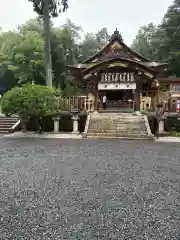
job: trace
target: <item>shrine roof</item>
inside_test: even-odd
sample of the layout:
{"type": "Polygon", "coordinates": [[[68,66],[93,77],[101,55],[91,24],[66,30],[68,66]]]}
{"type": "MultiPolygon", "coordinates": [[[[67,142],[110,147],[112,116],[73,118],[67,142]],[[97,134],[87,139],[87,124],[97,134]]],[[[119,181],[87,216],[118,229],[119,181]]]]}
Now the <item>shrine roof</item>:
{"type": "Polygon", "coordinates": [[[105,58],[109,57],[109,55],[118,55],[121,57],[131,58],[138,61],[145,62],[150,62],[150,60],[139,54],[134,51],[130,48],[124,43],[121,35],[117,29],[116,29],[112,36],[111,37],[107,45],[105,46],[98,52],[94,55],[88,59],[82,62],[83,63],[87,63],[100,61],[105,58]]]}
{"type": "Polygon", "coordinates": [[[140,62],[135,61],[135,60],[123,58],[117,57],[115,58],[108,59],[91,66],[88,68],[83,69],[83,72],[87,74],[88,73],[93,72],[98,69],[99,70],[104,68],[104,66],[108,66],[108,68],[111,68],[116,66],[127,67],[134,69],[141,72],[148,72],[154,75],[156,75],[156,70],[147,66],[140,62]]]}
{"type": "Polygon", "coordinates": [[[130,48],[124,43],[121,35],[117,29],[116,30],[111,37],[108,44],[102,49],[97,53],[88,59],[79,64],[77,64],[73,66],[66,66],[69,68],[73,69],[77,71],[80,70],[84,71],[83,70],[91,68],[91,67],[107,61],[114,58],[115,59],[121,59],[119,58],[125,59],[129,61],[134,61],[134,63],[138,63],[145,66],[146,67],[155,69],[161,66],[165,66],[169,63],[163,63],[152,61],[137,53],[130,48]]]}
{"type": "MultiPolygon", "coordinates": [[[[80,69],[85,69],[97,64],[101,63],[103,61],[99,61],[95,63],[85,63],[77,64],[72,66],[68,65],[69,68],[80,69]]],[[[143,62],[143,63],[138,61],[134,61],[134,62],[138,62],[146,66],[146,67],[155,68],[153,67],[165,66],[170,63],[167,62],[165,63],[153,62],[143,62]]],[[[134,60],[132,59],[127,59],[130,60],[134,60]]]]}

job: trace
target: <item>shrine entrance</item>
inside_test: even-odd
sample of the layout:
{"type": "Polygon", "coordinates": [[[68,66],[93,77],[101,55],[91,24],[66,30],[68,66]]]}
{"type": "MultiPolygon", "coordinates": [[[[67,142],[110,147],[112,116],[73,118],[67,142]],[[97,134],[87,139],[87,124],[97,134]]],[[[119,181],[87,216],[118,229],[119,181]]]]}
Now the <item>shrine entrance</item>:
{"type": "Polygon", "coordinates": [[[123,108],[133,109],[134,103],[133,105],[134,99],[134,94],[133,90],[108,90],[104,91],[99,91],[100,101],[102,102],[103,95],[107,97],[107,108],[123,108]]]}
{"type": "Polygon", "coordinates": [[[106,95],[107,101],[106,108],[113,109],[128,109],[133,110],[139,112],[140,110],[140,102],[142,91],[147,83],[147,89],[149,88],[153,81],[154,74],[153,69],[146,73],[146,66],[144,70],[141,64],[132,62],[129,60],[122,60],[117,61],[117,59],[112,59],[95,65],[85,70],[84,78],[87,83],[87,88],[90,89],[91,93],[94,94],[95,102],[95,110],[102,109],[102,105],[103,96],[106,95]],[[151,75],[151,71],[153,72],[151,75]]]}
{"type": "Polygon", "coordinates": [[[101,103],[104,95],[107,97],[107,108],[114,108],[121,109],[119,108],[126,109],[134,109],[134,93],[136,89],[135,73],[133,72],[116,72],[121,70],[120,69],[115,69],[114,72],[105,73],[101,72],[101,78],[98,84],[98,87],[100,99],[101,103]]]}

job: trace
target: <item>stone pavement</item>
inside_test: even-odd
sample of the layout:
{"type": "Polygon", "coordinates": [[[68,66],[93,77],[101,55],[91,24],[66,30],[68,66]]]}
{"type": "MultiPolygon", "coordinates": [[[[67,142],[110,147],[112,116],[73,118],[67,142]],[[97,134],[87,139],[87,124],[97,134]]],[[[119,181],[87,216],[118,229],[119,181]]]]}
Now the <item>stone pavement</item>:
{"type": "Polygon", "coordinates": [[[168,136],[170,137],[160,137],[159,139],[155,139],[155,142],[159,142],[170,143],[180,143],[180,137],[174,137],[168,136]]]}
{"type": "Polygon", "coordinates": [[[7,138],[52,138],[57,139],[55,138],[68,139],[82,139],[82,135],[81,134],[67,133],[47,133],[37,134],[33,132],[28,132],[24,133],[20,132],[13,132],[15,133],[5,135],[2,137],[7,138]]]}
{"type": "MultiPolygon", "coordinates": [[[[50,133],[36,134],[32,132],[23,133],[21,132],[13,132],[15,133],[4,135],[0,135],[1,137],[8,138],[46,138],[57,139],[55,138],[64,139],[82,139],[82,134],[64,133],[58,133],[60,134],[54,133],[50,133]]],[[[180,137],[161,137],[158,139],[153,140],[156,142],[169,143],[180,143],[180,137]]],[[[120,141],[123,141],[123,138],[121,138],[120,141]]]]}
{"type": "Polygon", "coordinates": [[[62,239],[75,240],[81,239],[102,240],[165,240],[178,240],[180,236],[180,227],[179,223],[180,215],[180,163],[179,159],[180,153],[179,144],[164,144],[147,141],[141,141],[121,142],[121,140],[91,140],[75,141],[71,139],[48,139],[20,138],[16,139],[2,138],[0,142],[0,239],[6,240],[27,239],[58,240],[62,239]]]}

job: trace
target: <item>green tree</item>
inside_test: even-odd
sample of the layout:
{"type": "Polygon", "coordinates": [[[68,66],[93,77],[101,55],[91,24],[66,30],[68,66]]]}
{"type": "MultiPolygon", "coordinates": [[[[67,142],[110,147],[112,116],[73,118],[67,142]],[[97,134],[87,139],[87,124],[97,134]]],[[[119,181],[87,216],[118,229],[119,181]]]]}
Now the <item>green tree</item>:
{"type": "Polygon", "coordinates": [[[33,81],[38,84],[45,84],[44,80],[45,78],[43,63],[44,63],[43,58],[43,40],[38,32],[28,31],[22,36],[22,37],[20,42],[12,49],[12,53],[11,64],[9,64],[8,68],[14,72],[14,77],[18,80],[18,84],[31,83],[33,79],[33,81]]]}
{"type": "Polygon", "coordinates": [[[179,69],[180,63],[180,52],[179,48],[180,44],[180,1],[178,0],[174,0],[172,5],[168,8],[167,12],[164,17],[161,26],[165,34],[164,42],[163,43],[160,48],[160,53],[162,53],[163,51],[164,56],[170,60],[171,64],[172,74],[174,73],[178,76],[180,76],[180,67],[179,69]]]}
{"type": "Polygon", "coordinates": [[[81,27],[79,26],[74,25],[68,18],[66,22],[66,23],[60,27],[53,27],[52,29],[51,36],[52,58],[53,67],[54,85],[55,86],[60,89],[64,92],[72,94],[72,90],[73,90],[75,95],[75,93],[77,88],[77,84],[75,80],[70,75],[68,71],[67,65],[73,65],[79,63],[79,56],[80,54],[78,42],[80,39],[81,27]]]}
{"type": "Polygon", "coordinates": [[[173,75],[180,76],[180,67],[179,69],[180,61],[180,52],[179,48],[180,44],[180,24],[179,26],[180,20],[180,0],[174,0],[170,7],[168,8],[167,12],[164,17],[161,24],[157,27],[151,23],[147,26],[141,27],[137,35],[132,44],[132,48],[139,53],[152,60],[164,62],[162,61],[169,61],[170,63],[169,74],[173,75]]]}
{"type": "Polygon", "coordinates": [[[108,33],[107,28],[102,28],[102,29],[97,32],[98,33],[92,34],[94,33],[89,33],[85,34],[84,40],[80,42],[79,47],[79,62],[81,62],[87,59],[95,54],[105,46],[108,42],[110,38],[110,36],[108,33]]]}
{"type": "Polygon", "coordinates": [[[156,52],[159,50],[155,48],[156,42],[156,38],[157,28],[153,23],[149,23],[148,26],[143,26],[139,29],[138,33],[132,43],[131,48],[136,51],[136,52],[149,59],[154,60],[156,52]]]}
{"type": "Polygon", "coordinates": [[[56,90],[45,86],[44,86],[32,84],[28,85],[25,85],[21,87],[16,87],[5,93],[2,98],[1,102],[2,112],[7,115],[9,116],[15,114],[19,116],[23,124],[23,128],[25,131],[25,126],[24,126],[27,122],[30,116],[42,117],[51,112],[53,112],[57,111],[57,107],[56,90]]]}
{"type": "Polygon", "coordinates": [[[16,32],[14,31],[13,33],[12,31],[4,32],[1,30],[0,35],[0,94],[1,94],[9,89],[10,89],[15,86],[17,82],[15,78],[13,73],[9,70],[8,66],[10,63],[11,62],[12,50],[13,49],[19,44],[21,38],[19,34],[16,32]]]}
{"type": "Polygon", "coordinates": [[[58,13],[66,11],[66,10],[68,7],[68,0],[47,0],[49,1],[43,0],[30,0],[28,1],[33,2],[33,6],[34,10],[38,15],[43,16],[44,16],[44,6],[47,2],[48,10],[48,11],[52,17],[54,17],[58,16],[58,13]]]}
{"type": "Polygon", "coordinates": [[[100,45],[100,47],[102,47],[106,45],[110,39],[111,36],[109,34],[107,28],[103,27],[105,28],[103,28],[100,30],[95,34],[96,36],[97,41],[100,45]]]}
{"type": "MultiPolygon", "coordinates": [[[[24,24],[18,27],[17,31],[13,32],[1,32],[0,37],[0,88],[7,90],[17,85],[34,82],[37,84],[45,84],[44,57],[44,42],[43,40],[44,36],[43,23],[42,19],[37,18],[31,19],[24,24]]],[[[54,27],[51,22],[51,37],[52,59],[53,81],[53,86],[60,89],[67,95],[77,94],[80,90],[79,84],[75,80],[70,74],[66,65],[75,65],[79,63],[93,55],[106,44],[108,38],[107,33],[107,29],[103,29],[94,34],[86,34],[90,38],[81,39],[82,32],[82,28],[73,24],[68,18],[66,23],[59,27],[54,27]]]]}
{"type": "Polygon", "coordinates": [[[51,49],[51,44],[50,39],[51,35],[50,26],[50,17],[55,17],[57,16],[59,12],[67,10],[68,6],[68,0],[56,0],[58,1],[52,0],[48,0],[50,1],[44,0],[28,0],[34,3],[33,4],[34,9],[37,13],[37,14],[43,18],[44,26],[44,48],[45,62],[46,82],[47,86],[52,87],[52,68],[51,49]]]}

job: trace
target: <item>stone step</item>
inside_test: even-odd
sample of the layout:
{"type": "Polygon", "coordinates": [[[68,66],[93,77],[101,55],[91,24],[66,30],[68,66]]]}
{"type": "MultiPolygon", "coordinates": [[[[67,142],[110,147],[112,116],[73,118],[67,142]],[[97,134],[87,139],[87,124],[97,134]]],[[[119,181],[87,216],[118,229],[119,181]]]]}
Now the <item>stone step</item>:
{"type": "Polygon", "coordinates": [[[98,125],[99,124],[95,125],[89,125],[89,129],[105,129],[103,130],[110,129],[121,129],[119,130],[124,129],[133,129],[131,130],[136,129],[146,129],[146,128],[145,124],[139,125],[131,125],[133,126],[129,125],[129,127],[127,124],[117,125],[118,124],[114,125],[112,125],[108,126],[103,124],[98,125]]]}
{"type": "Polygon", "coordinates": [[[1,122],[0,120],[0,127],[3,126],[10,126],[14,125],[17,121],[11,122],[6,121],[8,122],[1,122]]]}
{"type": "Polygon", "coordinates": [[[2,130],[0,130],[0,134],[6,134],[10,133],[10,131],[2,130]]]}
{"type": "Polygon", "coordinates": [[[107,134],[92,133],[93,134],[89,133],[88,132],[87,137],[106,137],[110,138],[115,137],[125,137],[136,138],[134,137],[139,138],[148,138],[148,134],[132,134],[134,133],[128,134],[119,134],[113,133],[115,134],[110,133],[112,134],[109,134],[105,133],[107,134]]]}
{"type": "Polygon", "coordinates": [[[0,134],[6,134],[10,132],[12,127],[13,127],[14,123],[15,125],[16,123],[18,120],[18,118],[16,117],[2,117],[1,115],[0,120],[0,134]]]}
{"type": "Polygon", "coordinates": [[[127,140],[127,141],[130,140],[137,140],[135,141],[140,140],[144,140],[142,141],[146,140],[153,141],[154,139],[153,137],[149,138],[151,137],[130,137],[128,136],[124,137],[120,137],[110,136],[112,137],[106,136],[95,136],[91,135],[93,136],[87,136],[87,139],[100,139],[104,140],[102,139],[106,140],[110,139],[127,140]]]}
{"type": "Polygon", "coordinates": [[[139,120],[135,119],[128,120],[120,119],[116,120],[112,119],[111,121],[111,119],[107,120],[108,119],[94,120],[94,119],[92,120],[91,118],[90,122],[93,123],[98,123],[98,124],[102,122],[102,123],[107,124],[111,124],[115,123],[113,124],[120,123],[125,123],[129,124],[128,123],[130,124],[135,123],[140,124],[138,123],[143,123],[145,122],[144,119],[139,120]]]}
{"type": "Polygon", "coordinates": [[[131,135],[136,136],[146,136],[148,135],[147,132],[140,132],[142,133],[136,132],[88,132],[88,135],[100,135],[115,136],[127,136],[131,135]]]}
{"type": "Polygon", "coordinates": [[[98,124],[110,125],[123,124],[127,124],[132,125],[132,124],[136,125],[143,124],[146,122],[144,120],[140,121],[126,121],[122,120],[116,121],[102,121],[104,120],[98,121],[92,121],[91,119],[90,124],[95,124],[93,125],[97,124],[100,125],[98,124]]]}
{"type": "Polygon", "coordinates": [[[127,128],[121,129],[106,129],[98,128],[100,129],[94,128],[92,130],[92,128],[87,132],[146,132],[146,128],[142,129],[125,129],[127,128]]]}
{"type": "Polygon", "coordinates": [[[104,134],[132,134],[130,133],[135,134],[147,134],[147,131],[130,131],[126,130],[122,131],[118,131],[111,129],[113,130],[104,131],[100,131],[96,130],[92,131],[88,131],[88,133],[104,134]]]}
{"type": "Polygon", "coordinates": [[[88,130],[87,137],[92,138],[125,138],[148,139],[148,135],[145,123],[144,117],[142,116],[135,116],[131,114],[111,113],[109,114],[105,113],[103,114],[99,114],[91,116],[91,117],[88,130]]]}
{"type": "Polygon", "coordinates": [[[10,124],[8,125],[13,125],[18,121],[1,121],[0,119],[0,126],[6,125],[10,124]]]}
{"type": "Polygon", "coordinates": [[[118,124],[115,126],[114,127],[122,129],[122,128],[135,129],[142,129],[140,128],[145,127],[145,124],[129,124],[131,125],[127,124],[118,124]]]}
{"type": "Polygon", "coordinates": [[[4,132],[2,133],[6,132],[7,133],[11,131],[11,128],[0,128],[0,132],[4,132]]]}
{"type": "Polygon", "coordinates": [[[0,122],[3,123],[14,123],[15,121],[15,123],[19,120],[17,119],[18,120],[11,119],[7,120],[9,119],[0,119],[0,122]]]}
{"type": "MultiPolygon", "coordinates": [[[[137,116],[137,115],[136,115],[132,112],[123,112],[125,113],[121,112],[110,112],[106,111],[106,112],[97,113],[93,113],[92,115],[93,117],[96,116],[137,116]]],[[[143,115],[139,115],[138,116],[142,116],[143,115]]]]}
{"type": "Polygon", "coordinates": [[[144,117],[96,117],[98,118],[93,118],[93,120],[100,121],[98,120],[108,121],[113,120],[115,121],[122,120],[126,121],[131,120],[129,121],[135,120],[139,121],[140,120],[144,120],[144,117]]]}
{"type": "Polygon", "coordinates": [[[2,125],[4,126],[0,126],[0,129],[9,129],[14,125],[2,125]]]}
{"type": "Polygon", "coordinates": [[[19,118],[17,117],[10,117],[0,116],[0,121],[2,119],[13,120],[14,119],[15,120],[19,118]]]}

